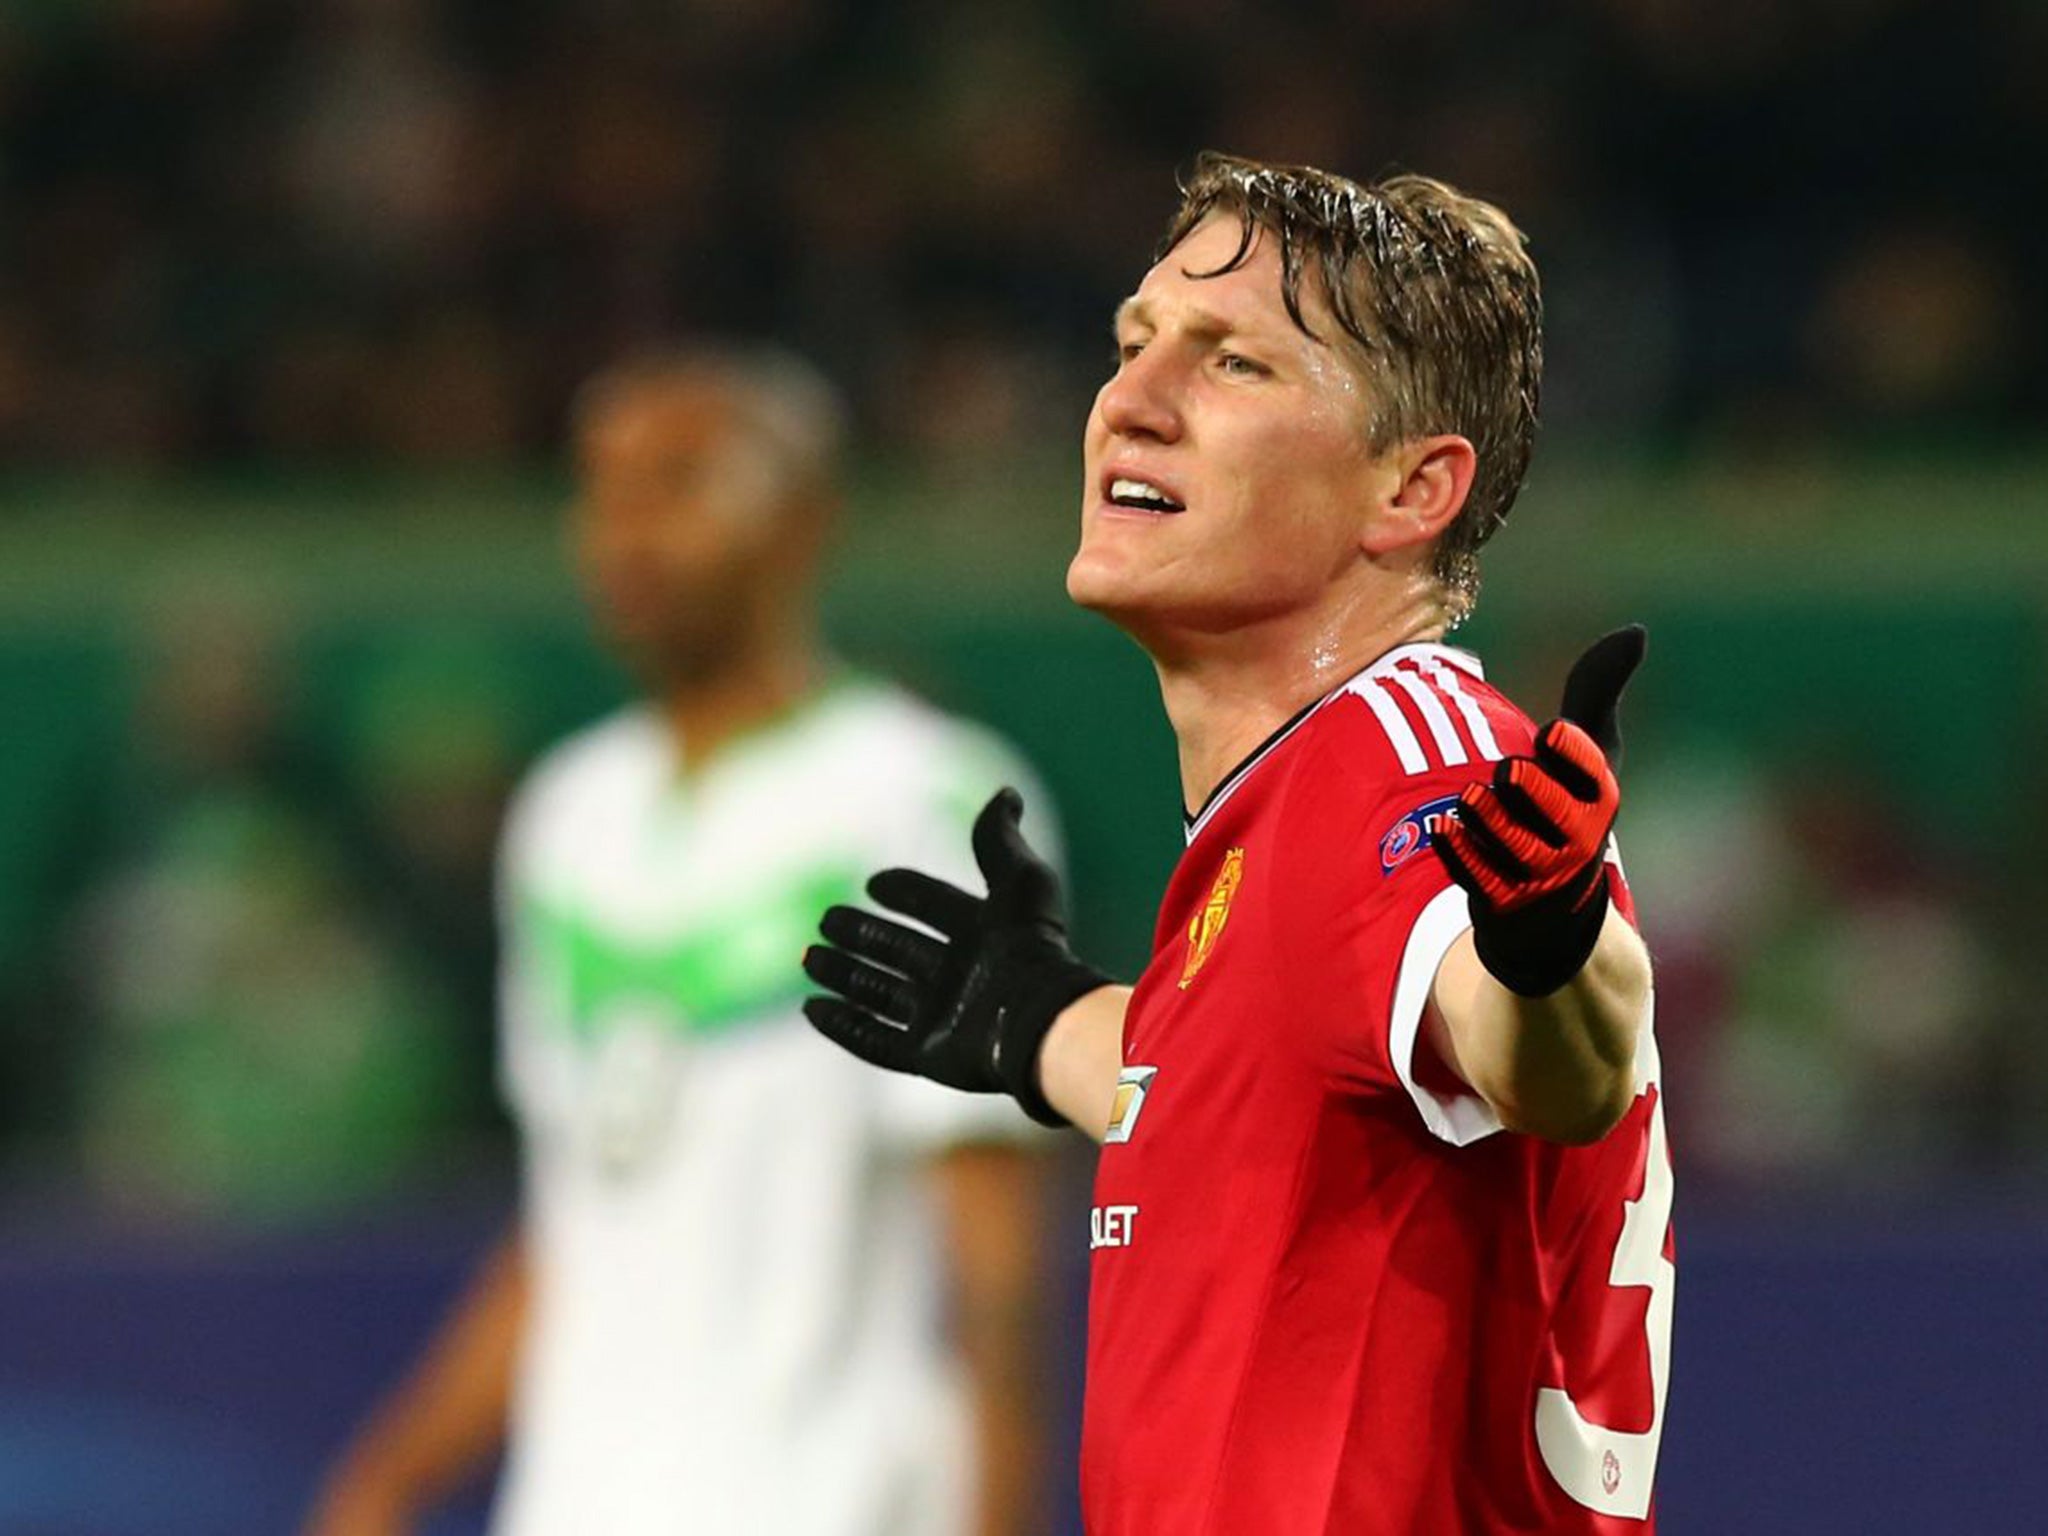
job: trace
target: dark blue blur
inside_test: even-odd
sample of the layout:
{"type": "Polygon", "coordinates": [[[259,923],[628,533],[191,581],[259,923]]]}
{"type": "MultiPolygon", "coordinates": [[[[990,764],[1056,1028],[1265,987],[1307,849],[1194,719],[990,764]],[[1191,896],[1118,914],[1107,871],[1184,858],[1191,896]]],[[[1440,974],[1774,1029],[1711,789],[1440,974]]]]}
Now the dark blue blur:
{"type": "MultiPolygon", "coordinates": [[[[2048,1211],[1935,1213],[1882,1220],[1852,1212],[1723,1218],[1680,1211],[1681,1274],[1671,1404],[1663,1446],[1659,1527],[1664,1536],[1921,1536],[1930,1532],[2023,1530],[2048,1500],[2048,1211]]],[[[439,1211],[370,1234],[197,1251],[57,1231],[13,1240],[0,1274],[0,1530],[15,1536],[268,1536],[292,1528],[339,1437],[417,1349],[491,1228],[488,1213],[439,1211]]],[[[481,1488],[426,1527],[426,1536],[463,1536],[483,1530],[488,1494],[481,1488]]],[[[1068,1292],[1078,1299],[1079,1240],[1068,1292]]],[[[1074,1531],[1071,1488],[1060,1502],[1074,1531]]]]}

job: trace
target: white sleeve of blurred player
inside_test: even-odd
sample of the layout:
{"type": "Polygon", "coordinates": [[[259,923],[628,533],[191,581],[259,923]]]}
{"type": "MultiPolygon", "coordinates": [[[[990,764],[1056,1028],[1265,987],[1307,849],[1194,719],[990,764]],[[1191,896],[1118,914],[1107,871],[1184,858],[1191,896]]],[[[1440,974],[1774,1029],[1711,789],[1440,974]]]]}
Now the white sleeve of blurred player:
{"type": "Polygon", "coordinates": [[[541,974],[546,960],[527,935],[523,921],[527,904],[544,885],[550,863],[559,861],[549,842],[561,842],[561,804],[587,773],[591,758],[602,756],[610,739],[625,729],[623,716],[614,716],[555,745],[531,768],[511,798],[500,835],[494,881],[497,935],[499,939],[496,1066],[500,1099],[518,1118],[551,1118],[569,1102],[573,1085],[547,1063],[548,1042],[555,1037],[560,986],[541,974]]]}

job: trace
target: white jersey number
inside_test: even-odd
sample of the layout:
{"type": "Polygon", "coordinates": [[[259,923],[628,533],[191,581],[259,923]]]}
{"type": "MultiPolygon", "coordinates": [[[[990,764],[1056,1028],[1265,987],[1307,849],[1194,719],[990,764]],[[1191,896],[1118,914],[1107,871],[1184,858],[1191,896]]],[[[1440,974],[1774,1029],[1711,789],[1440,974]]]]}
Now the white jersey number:
{"type": "MultiPolygon", "coordinates": [[[[1658,1088],[1652,1109],[1642,1194],[1625,1204],[1623,1225],[1610,1268],[1609,1283],[1616,1287],[1648,1287],[1646,1333],[1652,1392],[1652,1415],[1646,1431],[1625,1433],[1587,1421],[1567,1391],[1551,1387],[1538,1390],[1534,1422],[1537,1444],[1544,1463],[1561,1488],[1578,1503],[1598,1513],[1640,1519],[1648,1515],[1667,1392],[1675,1269],[1664,1250],[1670,1224],[1673,1186],[1661,1092],[1658,1088]]],[[[1656,1089],[1660,1074],[1654,1039],[1646,1025],[1641,1040],[1641,1088],[1656,1089]]]]}

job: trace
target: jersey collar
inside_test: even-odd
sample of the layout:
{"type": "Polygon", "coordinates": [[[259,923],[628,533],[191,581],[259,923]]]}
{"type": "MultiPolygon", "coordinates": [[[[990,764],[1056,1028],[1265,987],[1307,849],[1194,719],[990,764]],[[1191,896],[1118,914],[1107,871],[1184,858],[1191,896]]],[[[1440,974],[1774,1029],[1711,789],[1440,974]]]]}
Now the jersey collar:
{"type": "Polygon", "coordinates": [[[1184,841],[1190,845],[1235,791],[1263,761],[1323,707],[1342,694],[1361,678],[1390,668],[1404,658],[1431,658],[1447,663],[1482,681],[1485,673],[1478,657],[1470,652],[1438,642],[1408,642],[1384,652],[1327,693],[1305,706],[1265,739],[1217,784],[1198,811],[1190,813],[1183,808],[1184,841]]]}

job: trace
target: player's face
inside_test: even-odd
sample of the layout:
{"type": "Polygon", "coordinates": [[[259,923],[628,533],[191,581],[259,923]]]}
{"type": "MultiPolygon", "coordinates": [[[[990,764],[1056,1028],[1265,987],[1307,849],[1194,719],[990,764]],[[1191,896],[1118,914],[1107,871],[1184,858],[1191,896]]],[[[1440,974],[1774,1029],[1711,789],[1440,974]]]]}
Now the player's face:
{"type": "MultiPolygon", "coordinates": [[[[1068,573],[1068,590],[1076,602],[1103,612],[1145,637],[1184,631],[1220,631],[1327,603],[1337,580],[1358,559],[1359,512],[1369,497],[1375,466],[1368,444],[1369,405],[1363,382],[1344,357],[1295,326],[1284,305],[1275,243],[1261,235],[1243,266],[1212,279],[1188,276],[1220,267],[1237,250],[1241,225],[1220,215],[1204,222],[1153,268],[1116,316],[1119,367],[1097,395],[1084,438],[1083,537],[1068,573]]],[[[1303,283],[1304,315],[1321,336],[1340,334],[1318,295],[1303,283]]]]}
{"type": "Polygon", "coordinates": [[[667,383],[623,390],[592,412],[578,440],[578,489],[572,521],[580,571],[603,632],[643,675],[665,683],[714,674],[743,640],[743,616],[771,570],[789,521],[778,477],[760,440],[737,418],[729,400],[710,384],[667,383]]]}

